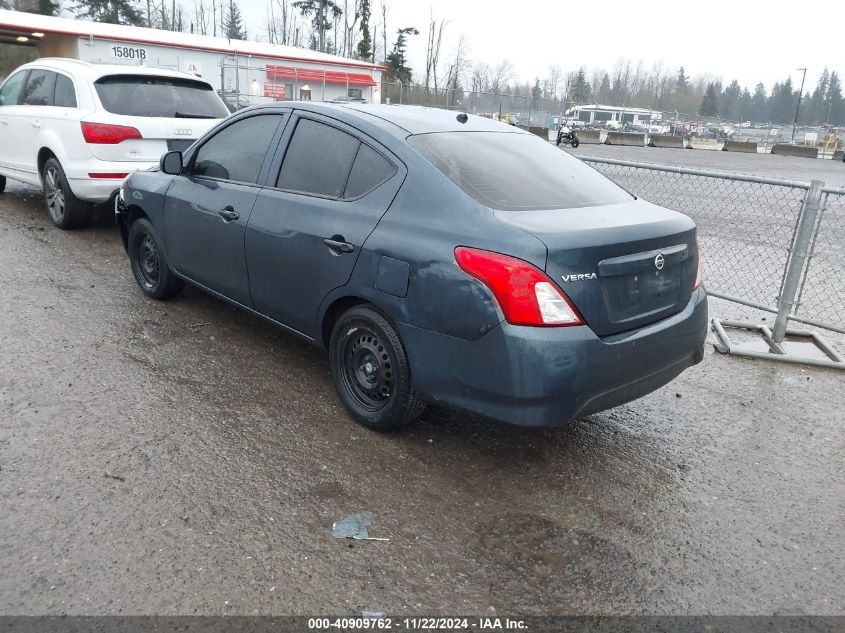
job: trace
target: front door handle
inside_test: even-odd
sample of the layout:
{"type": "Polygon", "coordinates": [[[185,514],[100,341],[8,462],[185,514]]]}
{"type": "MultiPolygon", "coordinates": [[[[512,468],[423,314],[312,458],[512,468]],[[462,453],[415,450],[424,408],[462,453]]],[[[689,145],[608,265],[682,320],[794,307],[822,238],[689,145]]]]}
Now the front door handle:
{"type": "Polygon", "coordinates": [[[235,211],[231,205],[230,205],[223,208],[218,211],[218,214],[226,223],[239,219],[239,213],[235,211]]]}
{"type": "Polygon", "coordinates": [[[323,244],[331,251],[335,253],[350,253],[354,250],[354,246],[344,240],[343,236],[336,235],[331,238],[327,238],[323,240],[323,244]]]}
{"type": "Polygon", "coordinates": [[[31,123],[32,127],[37,128],[41,127],[41,123],[38,121],[32,121],[31,123]]]}

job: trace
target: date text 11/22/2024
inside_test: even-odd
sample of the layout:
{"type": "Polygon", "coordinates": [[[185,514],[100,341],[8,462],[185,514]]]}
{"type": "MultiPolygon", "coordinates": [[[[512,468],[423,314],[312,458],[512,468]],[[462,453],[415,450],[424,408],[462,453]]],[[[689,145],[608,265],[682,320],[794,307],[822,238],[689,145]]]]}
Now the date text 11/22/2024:
{"type": "Polygon", "coordinates": [[[314,631],[346,630],[351,631],[366,630],[468,630],[491,631],[502,630],[527,631],[527,626],[523,620],[500,617],[487,617],[471,618],[457,617],[453,618],[445,617],[433,617],[395,618],[379,616],[379,617],[339,618],[308,618],[308,629],[314,631]]]}

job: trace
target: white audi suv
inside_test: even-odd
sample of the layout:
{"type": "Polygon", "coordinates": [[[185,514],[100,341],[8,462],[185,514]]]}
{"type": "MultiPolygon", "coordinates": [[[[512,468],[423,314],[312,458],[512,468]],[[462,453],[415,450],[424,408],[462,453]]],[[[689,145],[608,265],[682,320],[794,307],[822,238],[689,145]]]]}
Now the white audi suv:
{"type": "Polygon", "coordinates": [[[22,66],[8,76],[0,88],[0,192],[9,178],[43,188],[46,208],[54,224],[64,230],[84,226],[91,216],[92,203],[108,202],[129,173],[157,165],[162,154],[172,150],[184,150],[229,112],[210,84],[189,73],[141,66],[104,65],[63,58],[44,58],[22,66]]]}

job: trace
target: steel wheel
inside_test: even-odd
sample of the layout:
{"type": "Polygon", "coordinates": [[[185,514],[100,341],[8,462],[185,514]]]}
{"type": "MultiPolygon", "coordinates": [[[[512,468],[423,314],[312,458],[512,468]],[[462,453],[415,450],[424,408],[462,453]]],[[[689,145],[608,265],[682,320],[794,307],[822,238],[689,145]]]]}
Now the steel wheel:
{"type": "Polygon", "coordinates": [[[45,194],[48,211],[51,218],[54,223],[59,224],[63,221],[65,213],[65,195],[63,190],[59,173],[57,167],[50,165],[45,172],[45,194]]]}
{"type": "Polygon", "coordinates": [[[150,289],[155,288],[159,281],[161,272],[160,265],[160,258],[156,244],[153,238],[149,235],[144,235],[142,239],[138,241],[138,250],[137,255],[138,269],[141,274],[143,284],[150,289]]]}
{"type": "Polygon", "coordinates": [[[385,407],[390,399],[393,382],[393,370],[387,350],[374,332],[365,327],[360,327],[345,342],[343,349],[343,380],[350,394],[359,406],[371,412],[379,411],[385,407]]]}

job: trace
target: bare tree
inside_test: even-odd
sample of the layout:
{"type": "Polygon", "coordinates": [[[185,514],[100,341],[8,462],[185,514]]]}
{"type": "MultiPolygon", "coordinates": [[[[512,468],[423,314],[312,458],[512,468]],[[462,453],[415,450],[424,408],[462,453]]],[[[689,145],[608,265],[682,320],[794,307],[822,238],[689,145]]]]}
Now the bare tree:
{"type": "Polygon", "coordinates": [[[427,90],[431,86],[432,78],[433,80],[435,91],[438,86],[437,77],[437,69],[439,62],[443,33],[447,22],[443,19],[438,23],[432,11],[430,15],[429,27],[426,46],[426,57],[425,86],[427,90]]]}
{"type": "Polygon", "coordinates": [[[196,32],[202,35],[207,35],[210,19],[209,10],[204,0],[194,0],[194,14],[196,25],[196,32]]]}
{"type": "Polygon", "coordinates": [[[387,19],[388,7],[387,0],[381,0],[382,28],[383,50],[384,61],[387,59],[388,52],[387,37],[387,19]]]}
{"type": "Polygon", "coordinates": [[[469,42],[465,35],[461,34],[459,38],[449,65],[447,67],[446,72],[447,106],[453,104],[457,99],[457,94],[467,69],[470,50],[469,42]],[[448,91],[451,90],[451,98],[448,91]]]}
{"type": "Polygon", "coordinates": [[[490,88],[492,93],[499,94],[503,94],[508,88],[510,82],[514,77],[515,73],[512,63],[507,60],[503,60],[491,71],[490,82],[490,88]]]}
{"type": "Polygon", "coordinates": [[[558,97],[561,82],[563,78],[563,71],[560,65],[550,65],[548,71],[548,87],[553,99],[558,97]]]}

